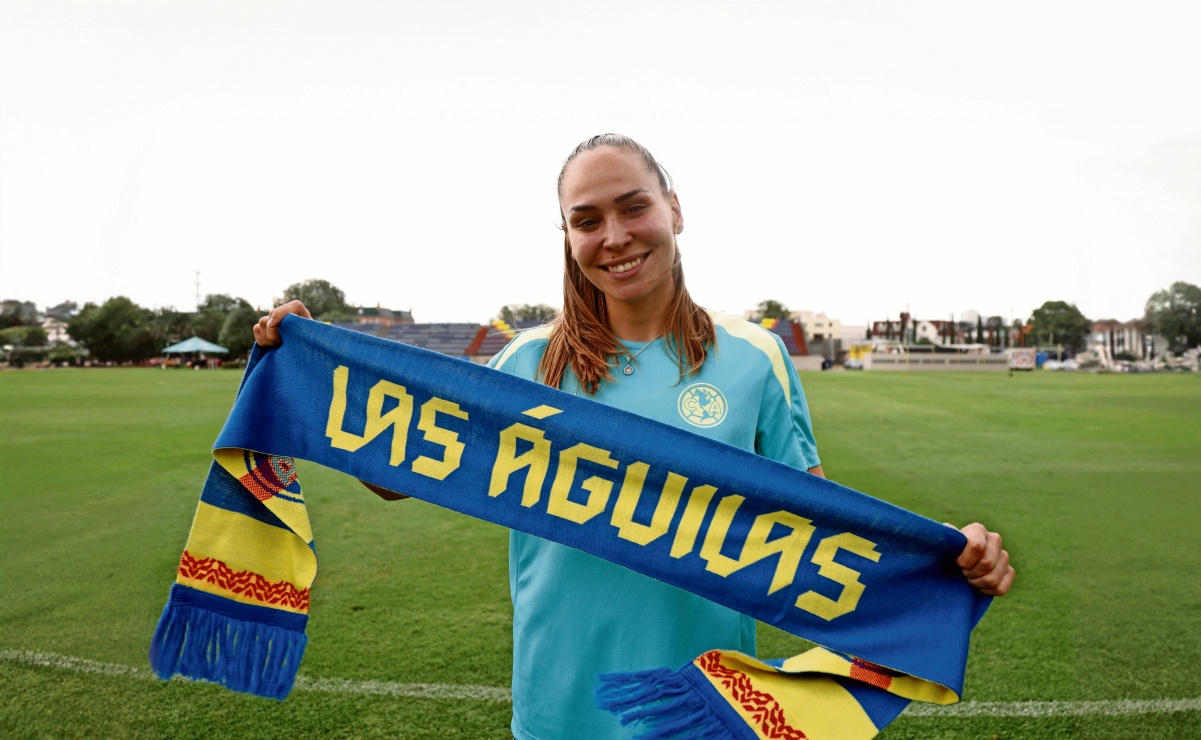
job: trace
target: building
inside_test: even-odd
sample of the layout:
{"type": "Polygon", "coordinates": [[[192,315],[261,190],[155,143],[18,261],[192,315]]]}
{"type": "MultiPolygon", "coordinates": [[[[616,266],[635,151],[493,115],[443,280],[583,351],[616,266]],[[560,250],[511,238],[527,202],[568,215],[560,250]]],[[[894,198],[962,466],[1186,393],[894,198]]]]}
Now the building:
{"type": "MultiPolygon", "coordinates": [[[[1087,341],[1088,349],[1107,349],[1110,357],[1116,359],[1120,354],[1139,360],[1148,358],[1148,336],[1143,333],[1141,322],[1137,320],[1124,322],[1109,319],[1093,323],[1087,341]]],[[[1165,344],[1161,341],[1157,343],[1161,349],[1165,344]]]]}
{"type": "Polygon", "coordinates": [[[42,329],[46,332],[47,338],[47,345],[52,346],[59,343],[64,343],[70,346],[75,347],[79,345],[68,335],[68,323],[59,319],[52,317],[45,317],[41,323],[42,329]]]}
{"type": "Polygon", "coordinates": [[[365,307],[358,307],[355,323],[364,324],[376,324],[388,326],[398,324],[414,322],[411,311],[402,311],[383,308],[378,304],[375,308],[365,307]]]}
{"type": "Polygon", "coordinates": [[[790,314],[792,319],[800,322],[806,335],[815,345],[830,339],[840,339],[842,335],[842,321],[830,318],[823,312],[817,313],[810,311],[795,311],[790,314]]]}
{"type": "Polygon", "coordinates": [[[964,341],[960,326],[954,322],[942,320],[913,320],[908,313],[902,312],[897,320],[874,321],[871,325],[872,339],[895,340],[910,344],[958,344],[964,341]]]}

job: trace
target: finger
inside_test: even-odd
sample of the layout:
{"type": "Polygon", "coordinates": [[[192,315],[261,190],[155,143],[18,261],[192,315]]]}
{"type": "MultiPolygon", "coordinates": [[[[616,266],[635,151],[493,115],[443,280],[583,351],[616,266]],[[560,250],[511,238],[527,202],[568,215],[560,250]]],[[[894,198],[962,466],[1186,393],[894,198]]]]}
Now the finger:
{"type": "Polygon", "coordinates": [[[269,326],[273,326],[279,323],[285,314],[292,314],[306,318],[312,318],[311,314],[300,300],[294,300],[273,309],[270,315],[269,326]]]}
{"type": "Polygon", "coordinates": [[[988,530],[982,525],[978,523],[972,523],[959,530],[967,537],[967,542],[956,561],[959,566],[965,570],[974,567],[979,560],[983,557],[986,551],[988,530]]]}
{"type": "Polygon", "coordinates": [[[1009,567],[1009,556],[1006,550],[998,550],[995,555],[991,553],[987,554],[972,568],[963,570],[964,575],[969,581],[977,579],[993,579],[987,583],[992,586],[998,581],[1005,568],[1009,567]]]}
{"type": "Polygon", "coordinates": [[[986,595],[995,596],[1004,596],[1011,588],[1016,576],[1014,568],[1006,563],[1004,568],[986,578],[976,579],[969,579],[969,583],[986,595]]]}
{"type": "Polygon", "coordinates": [[[986,532],[986,538],[984,552],[972,566],[964,568],[964,573],[969,579],[982,577],[994,572],[1000,567],[1008,564],[1008,555],[1002,548],[1002,541],[1000,535],[994,532],[986,532]]]}
{"type": "Polygon", "coordinates": [[[271,314],[260,318],[253,328],[256,343],[264,347],[272,347],[278,345],[280,341],[278,330],[270,327],[271,314]]]}

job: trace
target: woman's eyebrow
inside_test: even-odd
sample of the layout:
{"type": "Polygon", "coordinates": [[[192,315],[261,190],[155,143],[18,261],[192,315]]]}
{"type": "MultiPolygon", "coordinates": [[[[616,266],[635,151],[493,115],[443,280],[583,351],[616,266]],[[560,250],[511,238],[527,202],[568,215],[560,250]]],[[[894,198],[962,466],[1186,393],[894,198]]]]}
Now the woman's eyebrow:
{"type": "MultiPolygon", "coordinates": [[[[619,204],[641,193],[649,192],[643,188],[638,188],[615,197],[613,203],[619,204]]],[[[570,208],[570,212],[590,211],[599,210],[596,205],[575,205],[570,208]]]]}
{"type": "Polygon", "coordinates": [[[614,199],[614,204],[619,204],[641,193],[647,192],[645,189],[639,188],[630,191],[619,196],[614,199]]]}

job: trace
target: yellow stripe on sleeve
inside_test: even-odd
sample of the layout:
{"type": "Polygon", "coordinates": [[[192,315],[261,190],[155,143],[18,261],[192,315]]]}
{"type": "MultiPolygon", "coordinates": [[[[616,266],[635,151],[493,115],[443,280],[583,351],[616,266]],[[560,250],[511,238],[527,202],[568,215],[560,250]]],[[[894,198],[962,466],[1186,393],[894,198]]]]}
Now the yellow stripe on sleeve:
{"type": "Polygon", "coordinates": [[[551,327],[547,326],[532,328],[524,332],[511,342],[508,345],[502,352],[500,357],[494,366],[495,369],[500,369],[507,360],[521,347],[530,341],[538,339],[549,338],[551,331],[551,327]]]}
{"type": "Polygon", "coordinates": [[[774,373],[782,388],[784,397],[791,407],[791,396],[790,379],[785,362],[790,360],[781,351],[779,346],[768,330],[731,315],[710,311],[710,315],[716,325],[722,327],[732,336],[745,340],[765,354],[771,363],[774,373]]]}

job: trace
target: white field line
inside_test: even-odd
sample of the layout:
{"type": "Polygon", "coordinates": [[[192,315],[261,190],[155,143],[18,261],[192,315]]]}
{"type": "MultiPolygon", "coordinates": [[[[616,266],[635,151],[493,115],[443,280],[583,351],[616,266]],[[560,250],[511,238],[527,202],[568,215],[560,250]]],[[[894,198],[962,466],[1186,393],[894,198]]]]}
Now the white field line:
{"type": "MultiPolygon", "coordinates": [[[[294,686],[295,690],[342,694],[400,696],[424,698],[511,702],[511,693],[508,688],[468,685],[408,683],[377,681],[356,681],[334,678],[313,678],[297,676],[294,686]]],[[[156,678],[149,668],[140,668],[101,662],[44,652],[0,650],[0,661],[55,668],[73,672],[128,677],[148,680],[156,678]]],[[[176,675],[175,680],[186,680],[176,675]]]]}
{"type": "MultiPolygon", "coordinates": [[[[981,702],[968,701],[945,707],[926,704],[911,704],[901,716],[940,717],[1001,717],[1114,716],[1201,711],[1201,697],[1184,699],[1073,701],[981,702]]],[[[352,695],[377,695],[503,702],[512,701],[509,688],[470,685],[407,683],[376,681],[357,681],[334,678],[313,678],[297,676],[295,690],[352,695]]],[[[44,652],[0,650],[0,661],[61,669],[73,672],[128,677],[148,680],[155,677],[149,669],[101,662],[44,652]]]]}
{"type": "Polygon", "coordinates": [[[947,706],[911,703],[901,716],[944,717],[1036,717],[1102,715],[1107,716],[1150,714],[1161,714],[1192,711],[1201,711],[1201,698],[1185,699],[1066,701],[984,702],[966,701],[947,706]]]}

